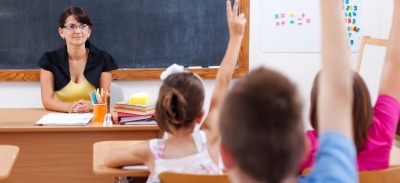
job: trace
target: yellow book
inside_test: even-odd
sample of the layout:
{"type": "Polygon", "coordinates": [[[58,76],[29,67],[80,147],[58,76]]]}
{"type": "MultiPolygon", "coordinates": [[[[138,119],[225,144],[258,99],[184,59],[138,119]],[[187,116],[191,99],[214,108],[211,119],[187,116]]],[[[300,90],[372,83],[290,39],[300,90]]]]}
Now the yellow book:
{"type": "Polygon", "coordinates": [[[151,99],[151,94],[146,92],[142,92],[140,93],[136,93],[132,94],[129,98],[129,104],[138,104],[145,105],[149,103],[151,99]]]}

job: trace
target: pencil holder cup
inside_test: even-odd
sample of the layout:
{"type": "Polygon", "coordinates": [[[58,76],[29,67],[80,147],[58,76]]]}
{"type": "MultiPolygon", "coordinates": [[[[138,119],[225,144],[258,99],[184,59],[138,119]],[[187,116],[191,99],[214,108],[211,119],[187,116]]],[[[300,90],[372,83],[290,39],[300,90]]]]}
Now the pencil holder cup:
{"type": "Polygon", "coordinates": [[[93,104],[93,113],[94,115],[93,120],[94,122],[103,123],[105,115],[106,115],[107,111],[107,104],[93,104]]]}

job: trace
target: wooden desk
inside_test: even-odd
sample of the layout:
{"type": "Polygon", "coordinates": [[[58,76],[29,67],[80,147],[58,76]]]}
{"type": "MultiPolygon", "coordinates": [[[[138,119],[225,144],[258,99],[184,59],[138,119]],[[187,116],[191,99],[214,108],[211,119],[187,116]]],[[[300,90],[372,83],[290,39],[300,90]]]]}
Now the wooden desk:
{"type": "Polygon", "coordinates": [[[146,176],[146,178],[149,174],[149,173],[148,169],[143,169],[127,170],[119,168],[111,168],[104,165],[104,158],[105,154],[111,150],[116,148],[127,147],[131,146],[137,143],[142,142],[140,141],[100,141],[102,142],[98,142],[93,145],[93,172],[98,175],[106,175],[110,177],[113,176],[121,176],[125,177],[129,176],[136,177],[142,177],[146,176]]]}
{"type": "Polygon", "coordinates": [[[4,180],[4,179],[8,178],[9,175],[16,159],[19,151],[19,149],[17,146],[9,145],[0,145],[0,180],[4,180]]]}
{"type": "Polygon", "coordinates": [[[20,152],[18,158],[13,168],[13,172],[4,182],[20,183],[24,182],[37,183],[54,182],[61,183],[90,182],[100,183],[105,182],[109,183],[113,180],[108,176],[102,176],[94,175],[92,167],[93,146],[94,142],[110,140],[145,140],[153,138],[159,138],[162,134],[156,125],[150,125],[124,126],[115,125],[112,127],[104,127],[100,124],[91,123],[87,126],[74,126],[70,127],[50,126],[35,126],[34,123],[50,111],[38,109],[0,109],[0,144],[13,144],[20,147],[20,152]]]}

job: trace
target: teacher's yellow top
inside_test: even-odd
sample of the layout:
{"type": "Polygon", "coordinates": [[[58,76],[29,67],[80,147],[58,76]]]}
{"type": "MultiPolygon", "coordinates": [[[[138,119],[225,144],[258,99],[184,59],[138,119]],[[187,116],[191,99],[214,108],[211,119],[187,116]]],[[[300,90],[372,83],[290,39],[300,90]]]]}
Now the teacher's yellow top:
{"type": "Polygon", "coordinates": [[[80,100],[91,100],[89,94],[89,92],[93,92],[96,88],[90,83],[86,80],[82,81],[84,82],[78,84],[72,81],[71,81],[64,87],[58,91],[57,90],[54,94],[54,98],[59,101],[72,103],[70,102],[76,102],[80,100]]]}

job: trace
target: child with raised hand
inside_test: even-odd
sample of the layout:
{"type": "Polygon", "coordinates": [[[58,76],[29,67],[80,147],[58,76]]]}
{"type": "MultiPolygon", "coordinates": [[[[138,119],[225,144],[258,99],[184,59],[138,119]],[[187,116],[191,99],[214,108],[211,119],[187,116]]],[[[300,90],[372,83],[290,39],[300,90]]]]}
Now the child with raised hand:
{"type": "MultiPolygon", "coordinates": [[[[363,80],[358,73],[353,72],[353,93],[354,97],[353,102],[353,135],[357,151],[357,156],[358,170],[361,171],[385,169],[389,167],[390,152],[396,130],[400,109],[399,101],[400,99],[400,84],[397,79],[400,79],[400,72],[397,71],[400,67],[400,55],[398,51],[400,48],[400,0],[394,0],[394,12],[392,22],[391,33],[389,39],[384,66],[382,71],[379,89],[379,95],[373,108],[371,105],[371,101],[368,89],[363,80]]],[[[317,116],[316,114],[318,105],[317,103],[319,83],[318,82],[319,76],[316,76],[311,94],[311,98],[310,121],[312,126],[315,130],[307,131],[306,135],[311,145],[306,159],[303,163],[300,169],[301,171],[306,168],[311,166],[315,155],[314,153],[317,148],[318,139],[316,131],[319,131],[317,116]]]]}
{"type": "Polygon", "coordinates": [[[230,0],[226,0],[227,19],[230,37],[226,53],[222,61],[216,77],[216,84],[211,99],[211,103],[208,114],[200,130],[195,130],[196,123],[201,122],[203,115],[204,89],[202,80],[197,74],[189,72],[183,72],[173,73],[166,77],[160,88],[158,100],[156,106],[156,120],[160,128],[169,135],[164,139],[153,139],[125,149],[115,149],[108,153],[105,158],[105,164],[110,167],[119,167],[124,165],[141,164],[146,164],[151,172],[147,182],[152,182],[158,179],[157,176],[160,172],[169,171],[188,173],[207,174],[221,174],[222,170],[219,166],[219,150],[218,115],[236,65],[245,28],[246,20],[243,13],[238,15],[239,4],[239,0],[236,0],[232,10],[230,0]]]}
{"type": "Polygon", "coordinates": [[[247,76],[237,81],[227,96],[220,115],[221,147],[221,156],[232,181],[245,183],[260,182],[278,183],[307,182],[340,182],[353,183],[357,182],[357,175],[355,159],[356,153],[352,137],[352,120],[351,116],[352,104],[352,85],[349,53],[346,44],[346,35],[342,17],[340,0],[321,0],[322,24],[322,68],[320,82],[318,102],[318,114],[321,140],[314,168],[307,177],[297,178],[297,169],[303,156],[305,145],[302,117],[302,107],[295,85],[280,73],[264,68],[255,69],[247,76]]]}

